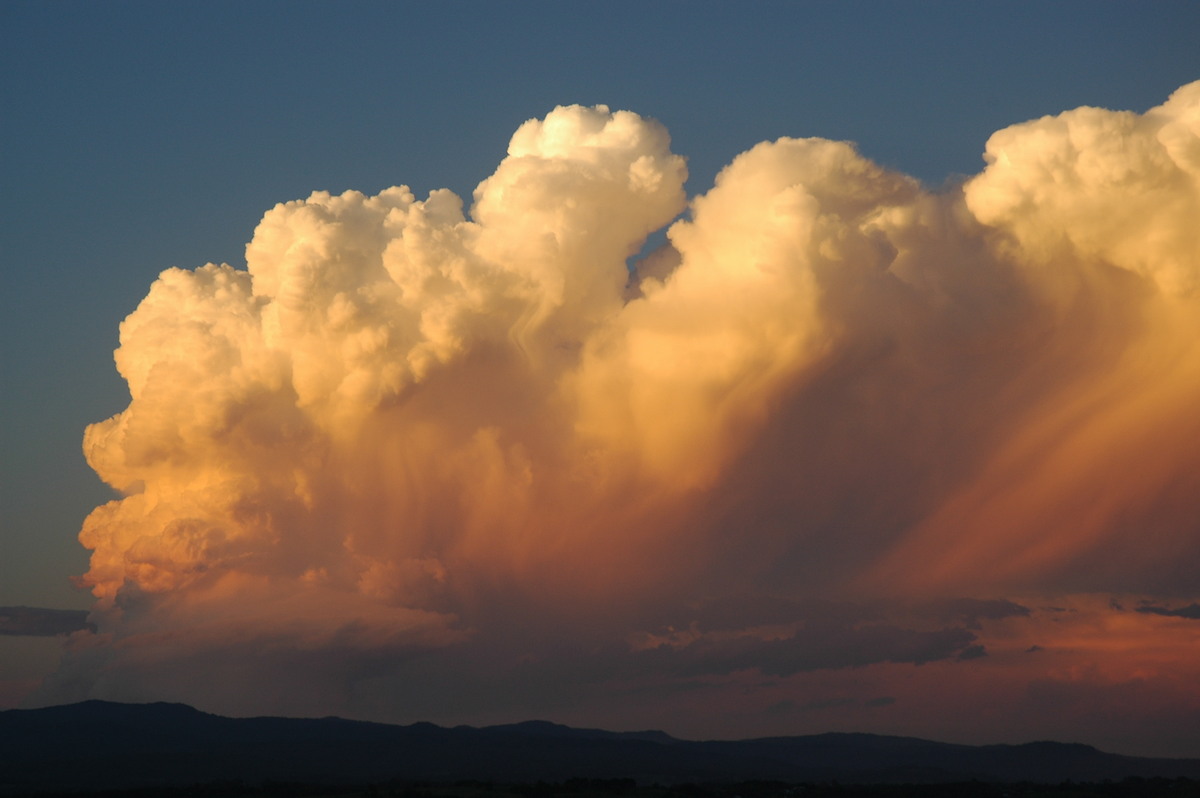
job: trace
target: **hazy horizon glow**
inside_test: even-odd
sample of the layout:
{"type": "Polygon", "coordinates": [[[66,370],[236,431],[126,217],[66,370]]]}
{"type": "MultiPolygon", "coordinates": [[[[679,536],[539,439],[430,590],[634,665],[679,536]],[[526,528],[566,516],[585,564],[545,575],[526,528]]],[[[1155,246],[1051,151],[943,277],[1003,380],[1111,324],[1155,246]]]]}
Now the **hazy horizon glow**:
{"type": "Polygon", "coordinates": [[[86,430],[88,464],[122,496],[90,514],[79,539],[93,554],[81,582],[95,593],[94,631],[75,632],[62,665],[29,700],[180,700],[223,714],[335,714],[379,720],[485,724],[533,717],[618,728],[653,726],[691,738],[861,729],[975,742],[1055,737],[1124,751],[1200,755],[1199,576],[1200,516],[1200,83],[1189,83],[1147,113],[1084,107],[1009,126],[990,137],[982,173],[937,191],[865,158],[849,143],[810,137],[764,141],[734,158],[704,193],[686,196],[687,165],[662,125],[630,111],[568,105],[518,127],[498,168],[464,201],[449,190],[316,193],[269,209],[246,248],[246,270],[220,264],[164,271],[123,325],[115,362],[133,397],[125,411],[86,430]],[[647,237],[666,229],[666,243],[640,259],[647,237]]]}

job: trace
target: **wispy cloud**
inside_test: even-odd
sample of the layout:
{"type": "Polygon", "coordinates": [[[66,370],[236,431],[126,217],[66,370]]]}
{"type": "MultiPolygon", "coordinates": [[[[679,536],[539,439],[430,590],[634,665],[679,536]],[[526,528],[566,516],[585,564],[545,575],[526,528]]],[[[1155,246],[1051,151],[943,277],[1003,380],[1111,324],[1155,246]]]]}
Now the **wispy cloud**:
{"type": "Polygon", "coordinates": [[[1172,617],[1178,617],[1196,620],[1200,620],[1200,604],[1193,603],[1188,605],[1174,609],[1158,605],[1148,604],[1137,607],[1136,611],[1142,613],[1147,613],[1172,617]]]}

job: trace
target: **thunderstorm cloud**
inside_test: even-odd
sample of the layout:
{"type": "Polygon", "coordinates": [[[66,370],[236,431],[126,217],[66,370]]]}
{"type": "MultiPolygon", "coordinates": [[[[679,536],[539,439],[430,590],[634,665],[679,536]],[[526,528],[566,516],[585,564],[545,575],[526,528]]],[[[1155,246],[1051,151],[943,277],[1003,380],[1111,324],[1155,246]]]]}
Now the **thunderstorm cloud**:
{"type": "MultiPolygon", "coordinates": [[[[1144,113],[1082,108],[1008,127],[989,138],[980,174],[938,191],[872,162],[847,142],[785,137],[738,154],[703,195],[685,195],[686,165],[660,124],[631,112],[571,105],[525,123],[469,204],[445,189],[419,199],[404,185],[376,194],[318,192],[267,211],[246,248],[246,269],[220,264],[164,271],[121,326],[116,363],[132,394],[128,409],[87,429],[83,445],[90,466],[120,495],[88,516],[79,539],[93,554],[80,583],[94,591],[96,634],[78,635],[41,698],[183,699],[215,711],[344,714],[408,721],[481,722],[542,714],[604,723],[613,704],[678,715],[684,731],[738,731],[739,706],[838,707],[883,717],[936,693],[942,718],[988,679],[1028,704],[1035,692],[1071,709],[1095,694],[1126,696],[1136,668],[1096,640],[1149,640],[1182,633],[1200,586],[1200,82],[1144,113]],[[1053,652],[1110,651],[1082,676],[1053,652]],[[1138,614],[1110,610],[1114,595],[1149,597],[1138,614]],[[649,236],[665,228],[664,245],[640,257],[649,236]]],[[[1148,649],[1158,679],[1138,693],[1149,713],[1200,706],[1179,649],[1148,649]]]]}

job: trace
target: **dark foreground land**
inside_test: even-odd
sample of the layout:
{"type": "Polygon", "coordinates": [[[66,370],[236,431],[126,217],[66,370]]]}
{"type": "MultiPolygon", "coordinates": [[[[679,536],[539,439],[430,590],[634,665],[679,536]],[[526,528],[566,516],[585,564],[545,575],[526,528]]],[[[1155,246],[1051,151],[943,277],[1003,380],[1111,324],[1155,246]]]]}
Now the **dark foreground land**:
{"type": "Polygon", "coordinates": [[[136,705],[91,701],[67,706],[0,712],[0,796],[70,796],[144,798],[155,796],[398,796],[402,798],[823,798],[827,796],[863,796],[1123,798],[1200,798],[1200,760],[1136,758],[1109,754],[1085,745],[1041,742],[1018,745],[971,746],[865,734],[829,734],[733,741],[685,741],[657,731],[612,732],[533,722],[487,728],[389,725],[336,719],[225,718],[176,704],[136,705]]]}
{"type": "Polygon", "coordinates": [[[58,793],[35,792],[28,795],[44,798],[246,798],[1200,798],[1200,781],[1190,779],[1132,778],[1118,782],[1042,784],[1026,782],[1004,783],[969,782],[937,784],[866,784],[752,782],[718,785],[637,786],[632,780],[573,779],[563,783],[497,784],[472,781],[449,784],[393,783],[340,787],[280,782],[252,786],[239,783],[223,782],[174,788],[58,793]]]}

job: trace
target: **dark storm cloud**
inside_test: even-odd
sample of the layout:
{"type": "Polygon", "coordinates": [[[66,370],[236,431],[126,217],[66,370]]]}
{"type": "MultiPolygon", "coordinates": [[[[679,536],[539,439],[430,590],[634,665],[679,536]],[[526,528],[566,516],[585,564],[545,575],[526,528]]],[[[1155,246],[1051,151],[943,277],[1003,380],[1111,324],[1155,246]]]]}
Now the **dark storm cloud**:
{"type": "Polygon", "coordinates": [[[815,598],[796,599],[773,595],[740,594],[717,598],[706,602],[695,608],[678,608],[666,615],[663,626],[677,629],[694,627],[697,631],[708,632],[736,631],[758,626],[785,625],[812,619],[833,620],[847,624],[883,619],[886,606],[879,602],[864,604],[815,598]]]}
{"type": "Polygon", "coordinates": [[[69,610],[15,606],[0,608],[0,635],[11,636],[48,636],[63,635],[85,629],[94,631],[94,626],[87,621],[88,612],[81,610],[69,610]]]}
{"type": "Polygon", "coordinates": [[[731,638],[701,639],[681,647],[663,646],[646,651],[643,656],[663,669],[678,675],[727,674],[737,671],[755,669],[766,675],[784,677],[808,671],[857,667],[886,662],[920,664],[957,657],[961,659],[970,658],[976,636],[966,628],[948,628],[931,631],[919,631],[886,624],[851,626],[828,620],[812,622],[789,636],[777,639],[763,639],[756,636],[744,635],[731,638]]]}
{"type": "Polygon", "coordinates": [[[932,615],[961,622],[969,629],[980,629],[980,620],[1000,620],[1013,617],[1028,617],[1031,613],[1030,608],[1005,599],[958,598],[930,604],[928,610],[932,615]]]}

